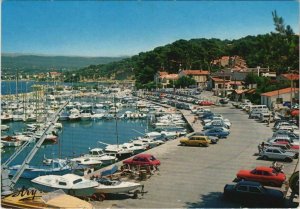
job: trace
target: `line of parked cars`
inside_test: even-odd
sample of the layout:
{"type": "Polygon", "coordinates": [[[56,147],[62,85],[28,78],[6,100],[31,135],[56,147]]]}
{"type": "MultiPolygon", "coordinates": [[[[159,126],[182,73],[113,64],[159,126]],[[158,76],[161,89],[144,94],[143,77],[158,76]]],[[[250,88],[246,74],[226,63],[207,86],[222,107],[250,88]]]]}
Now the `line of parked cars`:
{"type": "Polygon", "coordinates": [[[197,132],[193,133],[190,137],[184,138],[180,140],[180,144],[184,146],[202,146],[207,147],[211,144],[215,144],[222,138],[227,138],[227,137],[230,133],[231,122],[227,119],[223,118],[223,116],[218,114],[213,113],[210,109],[206,109],[201,107],[201,108],[196,109],[192,109],[191,112],[196,115],[197,121],[199,118],[202,122],[203,126],[203,131],[201,132],[197,132]]]}
{"type": "Polygon", "coordinates": [[[286,176],[283,172],[283,164],[278,166],[276,161],[283,161],[290,162],[299,157],[299,127],[290,120],[288,119],[282,119],[269,111],[266,105],[254,105],[250,103],[250,101],[245,100],[244,103],[235,103],[232,105],[248,113],[250,119],[256,118],[255,119],[261,122],[268,122],[266,123],[274,122],[273,128],[274,132],[271,138],[258,145],[258,152],[259,158],[266,160],[273,160],[273,165],[269,167],[263,166],[259,166],[250,170],[241,170],[237,172],[235,180],[236,184],[229,184],[225,185],[223,194],[226,199],[236,200],[242,203],[249,204],[246,206],[251,206],[250,204],[266,207],[274,206],[276,207],[280,207],[284,205],[285,195],[280,189],[269,187],[280,187],[287,181],[286,176]]]}

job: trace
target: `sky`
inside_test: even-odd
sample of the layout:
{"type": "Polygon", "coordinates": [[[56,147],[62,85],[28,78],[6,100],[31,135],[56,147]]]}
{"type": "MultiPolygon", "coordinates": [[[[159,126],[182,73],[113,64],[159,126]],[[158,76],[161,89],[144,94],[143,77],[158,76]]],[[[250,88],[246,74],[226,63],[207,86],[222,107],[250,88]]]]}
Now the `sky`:
{"type": "Polygon", "coordinates": [[[272,11],[276,10],[279,16],[282,16],[286,24],[291,25],[295,33],[299,34],[299,6],[297,1],[197,1],[125,1],[47,1],[2,1],[1,21],[2,53],[20,53],[54,55],[99,56],[129,56],[154,49],[156,47],[165,45],[180,39],[205,38],[236,39],[250,35],[264,34],[274,31],[272,16],[272,11]]]}

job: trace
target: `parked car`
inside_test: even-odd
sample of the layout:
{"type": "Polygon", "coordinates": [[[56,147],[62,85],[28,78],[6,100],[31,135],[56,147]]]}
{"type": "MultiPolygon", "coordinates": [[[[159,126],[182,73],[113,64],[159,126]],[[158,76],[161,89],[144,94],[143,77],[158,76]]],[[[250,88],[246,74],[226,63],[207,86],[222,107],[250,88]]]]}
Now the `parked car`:
{"type": "Polygon", "coordinates": [[[223,127],[227,129],[229,129],[228,125],[226,125],[223,121],[219,120],[215,120],[215,121],[210,122],[212,123],[206,124],[203,128],[204,130],[218,127],[223,127]]]}
{"type": "Polygon", "coordinates": [[[251,170],[241,170],[237,173],[237,177],[239,180],[256,181],[261,183],[265,185],[276,186],[281,187],[284,182],[286,179],[286,178],[285,174],[278,172],[274,169],[269,167],[260,166],[262,167],[256,167],[255,169],[251,170]]]}
{"type": "Polygon", "coordinates": [[[208,147],[211,142],[211,140],[206,136],[199,136],[195,135],[197,136],[191,136],[188,138],[184,138],[180,139],[180,144],[184,146],[203,146],[208,147]]]}
{"type": "Polygon", "coordinates": [[[294,140],[298,140],[299,142],[299,135],[295,133],[285,130],[279,130],[273,133],[273,137],[276,137],[278,135],[286,135],[292,139],[294,140]]]}
{"type": "Polygon", "coordinates": [[[292,145],[288,142],[284,141],[277,141],[279,142],[271,143],[269,144],[265,143],[266,146],[273,147],[277,147],[285,151],[287,151],[292,152],[296,154],[295,157],[296,158],[298,158],[299,154],[299,146],[297,145],[292,145]]]}
{"type": "Polygon", "coordinates": [[[214,105],[214,102],[208,101],[203,101],[199,102],[199,105],[204,106],[209,106],[214,105]]]}
{"type": "Polygon", "coordinates": [[[139,154],[134,157],[123,161],[123,164],[135,165],[146,166],[156,166],[160,165],[160,161],[153,156],[154,155],[148,154],[139,154]]]}
{"type": "Polygon", "coordinates": [[[220,104],[228,104],[229,100],[230,99],[224,98],[222,98],[219,100],[220,104]]]}
{"type": "Polygon", "coordinates": [[[214,136],[208,136],[204,134],[206,133],[200,132],[196,132],[191,136],[206,136],[211,140],[211,144],[216,144],[219,140],[219,138],[214,136]]]}
{"type": "Polygon", "coordinates": [[[287,142],[293,145],[299,145],[299,141],[295,141],[286,135],[279,135],[274,138],[271,138],[267,140],[268,142],[268,143],[283,142],[287,142]]]}
{"type": "Polygon", "coordinates": [[[289,162],[293,161],[294,158],[296,158],[296,154],[292,152],[285,151],[277,147],[268,147],[264,149],[258,154],[263,158],[261,159],[269,160],[267,159],[276,160],[283,160],[289,162]]]}
{"type": "Polygon", "coordinates": [[[224,188],[224,194],[223,192],[224,197],[233,200],[239,201],[239,202],[244,204],[245,203],[258,204],[255,206],[274,206],[279,207],[283,205],[284,201],[284,194],[282,191],[274,189],[267,188],[261,185],[260,183],[251,181],[241,181],[236,184],[226,184],[224,188]]]}
{"type": "Polygon", "coordinates": [[[216,136],[220,138],[226,138],[230,133],[231,132],[227,129],[223,127],[219,127],[215,128],[209,129],[205,131],[202,132],[206,135],[209,136],[216,136]]]}
{"type": "Polygon", "coordinates": [[[289,129],[293,132],[294,129],[298,129],[298,125],[297,127],[296,125],[289,122],[279,122],[278,124],[274,126],[274,128],[275,130],[284,129],[283,127],[290,127],[289,129]]]}

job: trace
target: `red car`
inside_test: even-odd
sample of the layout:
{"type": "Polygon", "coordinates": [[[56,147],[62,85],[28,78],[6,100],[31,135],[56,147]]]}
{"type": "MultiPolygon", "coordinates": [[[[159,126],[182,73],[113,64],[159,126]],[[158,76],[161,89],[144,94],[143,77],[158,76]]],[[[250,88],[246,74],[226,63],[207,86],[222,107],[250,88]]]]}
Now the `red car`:
{"type": "Polygon", "coordinates": [[[299,150],[299,145],[293,145],[288,142],[284,141],[280,141],[273,143],[276,144],[286,144],[290,145],[290,149],[297,150],[299,150]]]}
{"type": "Polygon", "coordinates": [[[286,178],[285,174],[278,172],[276,172],[273,168],[261,166],[262,167],[257,167],[253,170],[240,170],[237,174],[237,178],[240,180],[244,179],[242,180],[254,181],[259,182],[263,184],[273,186],[277,186],[281,187],[281,186],[286,179],[286,178]]]}
{"type": "Polygon", "coordinates": [[[141,166],[145,165],[149,166],[148,165],[156,166],[160,165],[160,161],[153,156],[154,155],[146,154],[139,154],[134,157],[123,161],[123,164],[136,165],[141,165],[141,166]]]}
{"type": "Polygon", "coordinates": [[[198,103],[200,104],[198,105],[207,106],[214,105],[214,103],[210,101],[202,101],[198,103]]]}

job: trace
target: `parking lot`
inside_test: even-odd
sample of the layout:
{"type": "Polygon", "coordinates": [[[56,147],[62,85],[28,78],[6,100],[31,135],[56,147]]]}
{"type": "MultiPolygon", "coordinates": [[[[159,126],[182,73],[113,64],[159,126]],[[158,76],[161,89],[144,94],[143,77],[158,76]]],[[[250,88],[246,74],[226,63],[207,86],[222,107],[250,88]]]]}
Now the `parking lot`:
{"type": "MultiPolygon", "coordinates": [[[[185,208],[190,207],[199,207],[203,208],[214,207],[243,207],[243,205],[222,200],[222,195],[225,184],[232,183],[235,178],[238,171],[242,169],[252,169],[258,166],[270,166],[272,161],[259,160],[256,154],[258,151],[257,145],[265,139],[271,137],[272,133],[271,126],[269,127],[252,119],[248,119],[248,115],[242,111],[231,106],[219,107],[212,108],[213,112],[221,114],[232,122],[231,133],[227,139],[220,139],[218,144],[207,147],[187,147],[179,146],[179,139],[169,142],[163,145],[147,151],[161,160],[160,172],[144,182],[145,188],[148,193],[139,199],[133,199],[123,196],[116,196],[102,202],[95,203],[95,207],[125,207],[130,208],[137,207],[142,208],[181,207],[185,208]]],[[[297,164],[297,159],[290,163],[285,163],[284,170],[288,178],[292,174],[297,164]]],[[[290,207],[296,207],[295,202],[287,206],[290,207]]]]}

